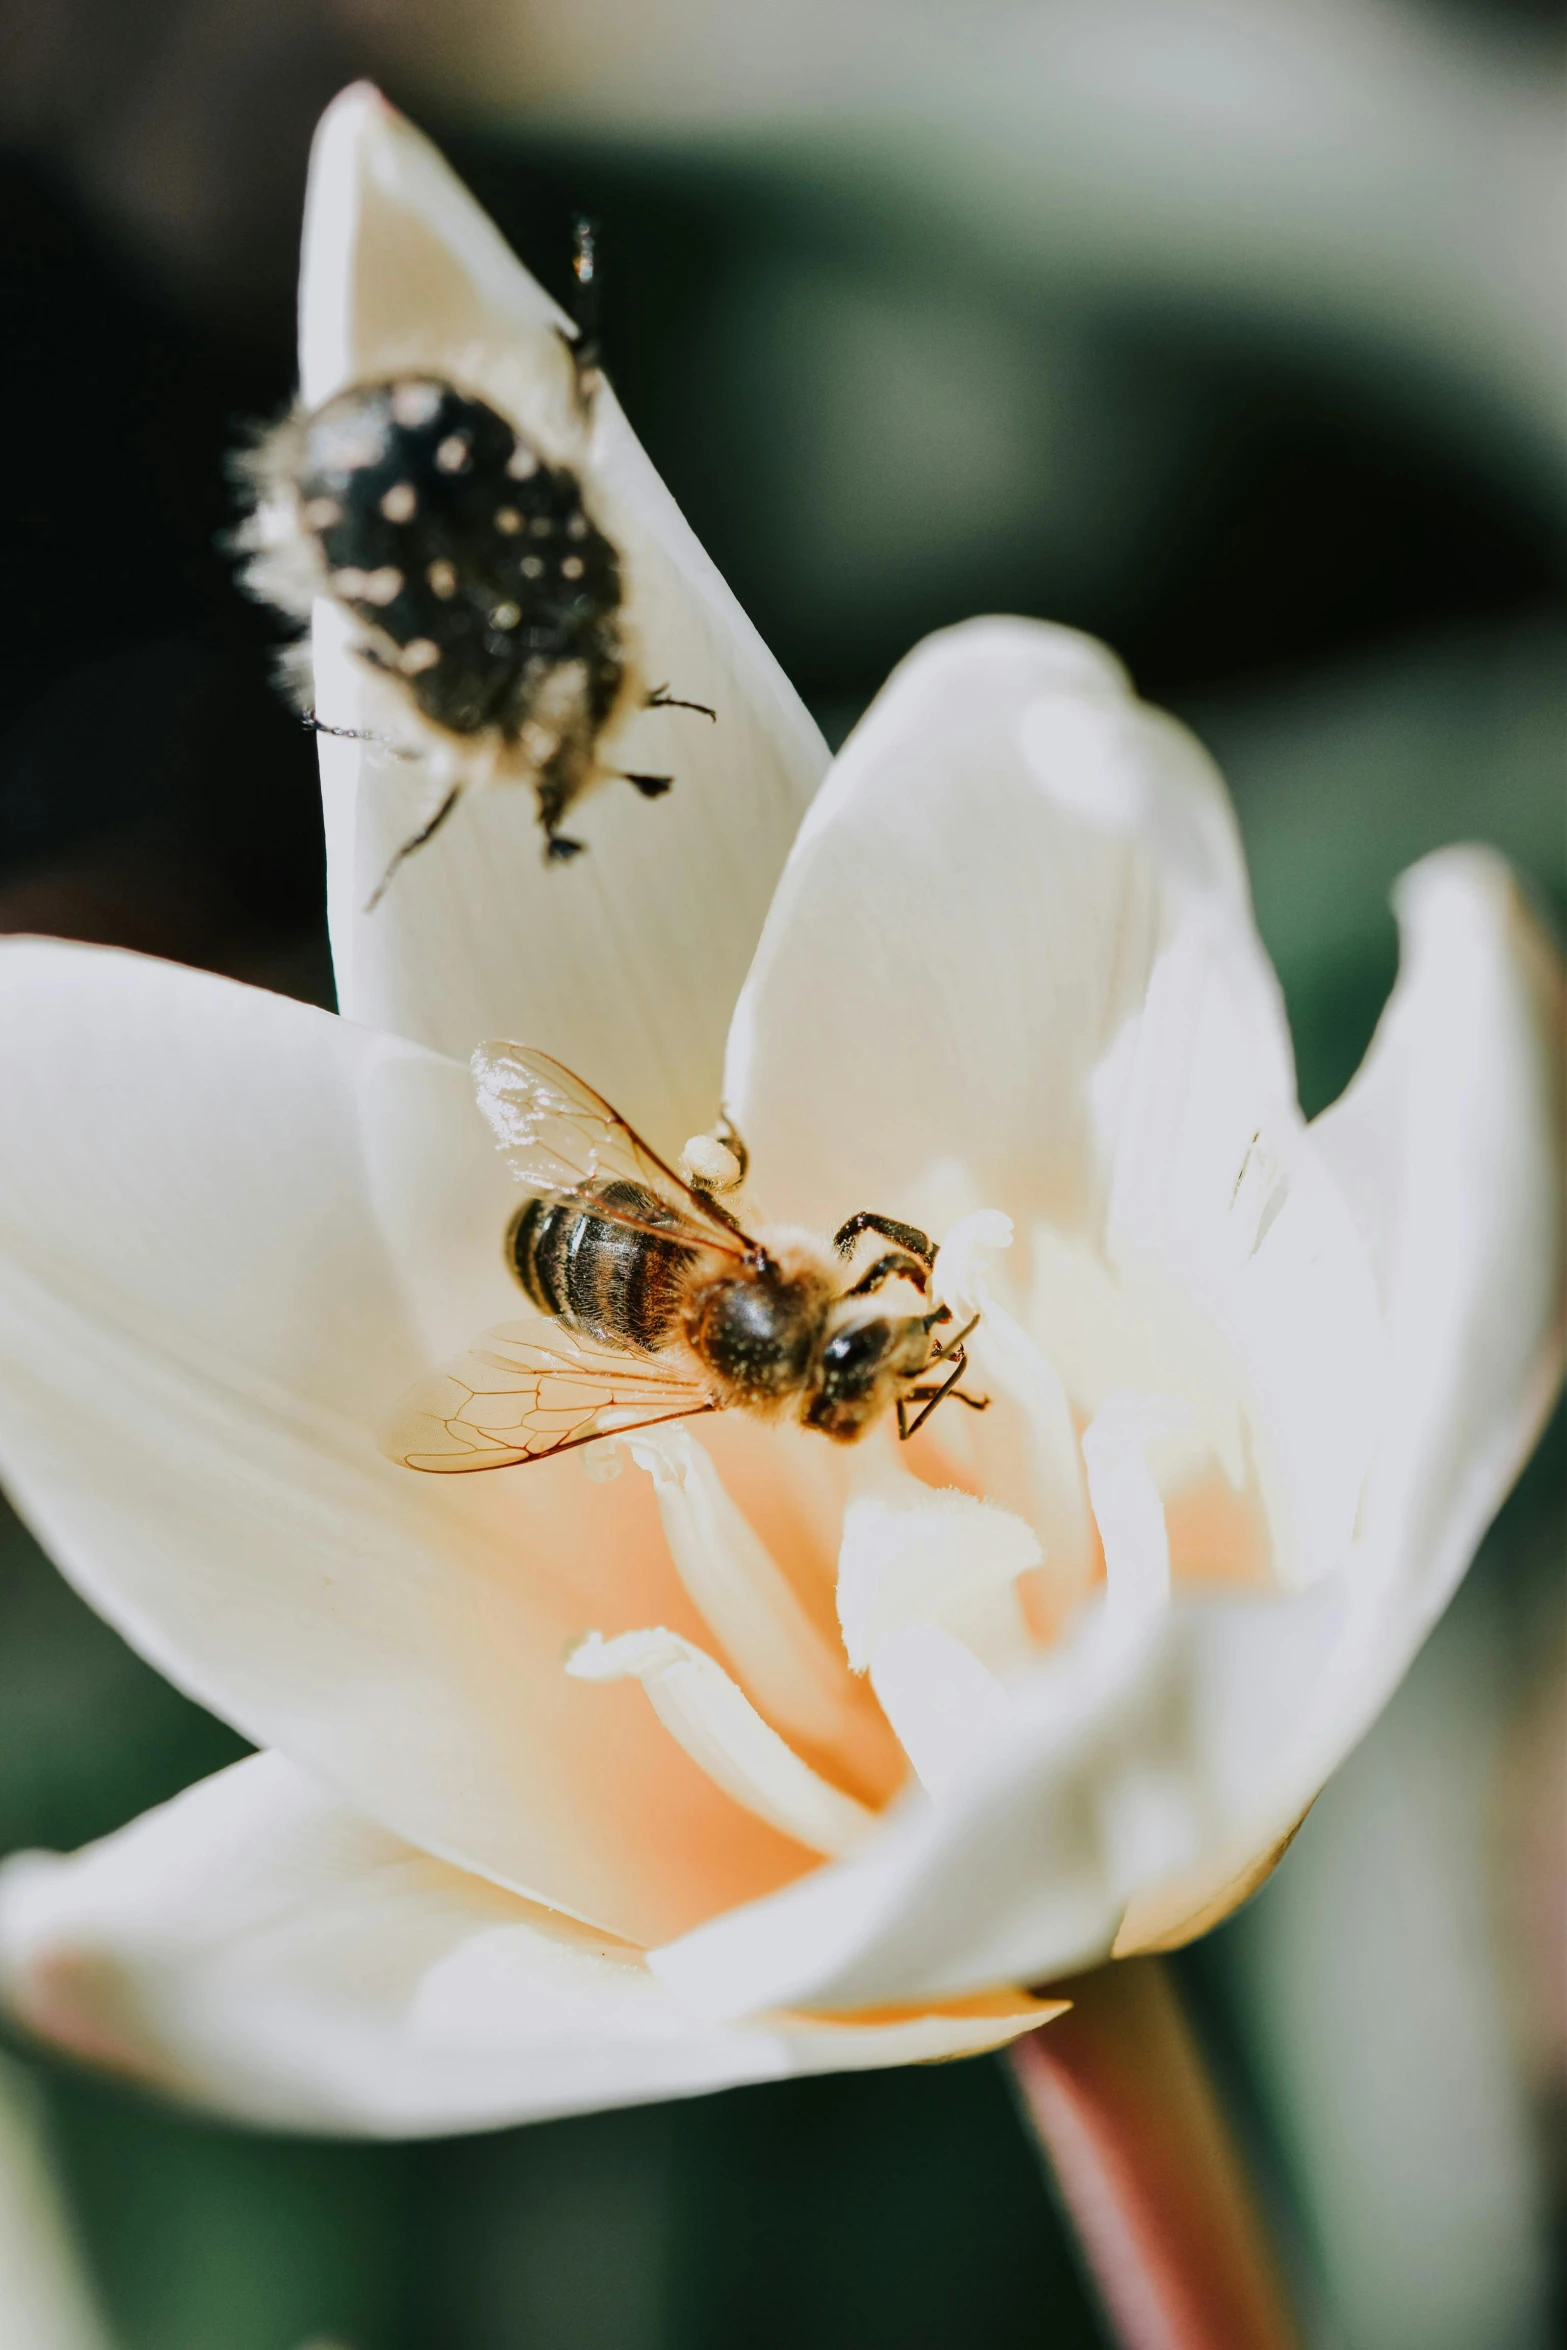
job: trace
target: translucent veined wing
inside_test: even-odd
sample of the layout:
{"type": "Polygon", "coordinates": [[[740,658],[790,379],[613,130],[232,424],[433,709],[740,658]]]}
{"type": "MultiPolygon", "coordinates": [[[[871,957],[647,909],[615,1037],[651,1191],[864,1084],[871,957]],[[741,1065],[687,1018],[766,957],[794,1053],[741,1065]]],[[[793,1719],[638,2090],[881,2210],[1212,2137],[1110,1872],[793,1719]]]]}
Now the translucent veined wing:
{"type": "Polygon", "coordinates": [[[592,1212],[614,1222],[678,1239],[683,1232],[692,1244],[743,1259],[751,1244],[729,1216],[668,1166],[598,1093],[551,1057],[531,1047],[493,1041],[476,1049],[471,1062],[479,1105],[514,1174],[528,1189],[545,1194],[575,1195],[602,1181],[626,1180],[657,1196],[662,1213],[655,1219],[641,1220],[633,1209],[591,1200],[592,1212]]]}
{"type": "Polygon", "coordinates": [[[483,1333],[472,1348],[428,1372],[401,1399],[380,1443],[385,1454],[410,1468],[430,1472],[470,1472],[542,1460],[600,1436],[719,1408],[709,1390],[679,1371],[566,1339],[557,1347],[538,1341],[527,1325],[506,1324],[483,1333]]]}

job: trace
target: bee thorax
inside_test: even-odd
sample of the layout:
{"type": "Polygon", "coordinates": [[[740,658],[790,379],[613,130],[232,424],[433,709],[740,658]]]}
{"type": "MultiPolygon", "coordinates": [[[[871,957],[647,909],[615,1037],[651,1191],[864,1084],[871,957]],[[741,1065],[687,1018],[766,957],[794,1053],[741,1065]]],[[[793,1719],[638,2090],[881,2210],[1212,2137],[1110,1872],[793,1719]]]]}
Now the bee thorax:
{"type": "Polygon", "coordinates": [[[737,1400],[761,1406],[797,1393],[807,1378],[819,1340],[828,1300],[827,1288],[812,1273],[793,1278],[765,1272],[721,1280],[708,1286],[694,1302],[686,1332],[693,1350],[735,1393],[737,1400]]]}

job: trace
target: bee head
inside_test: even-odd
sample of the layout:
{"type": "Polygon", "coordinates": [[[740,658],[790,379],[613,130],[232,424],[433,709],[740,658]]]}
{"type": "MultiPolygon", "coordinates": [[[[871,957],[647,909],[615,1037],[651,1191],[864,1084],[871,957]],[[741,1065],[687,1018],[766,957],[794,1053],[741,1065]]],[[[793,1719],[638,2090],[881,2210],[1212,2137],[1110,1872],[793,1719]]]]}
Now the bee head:
{"type": "Polygon", "coordinates": [[[928,1317],[861,1312],[856,1317],[831,1320],[801,1417],[804,1424],[839,1442],[854,1442],[893,1403],[902,1385],[925,1368],[931,1345],[928,1317]]]}

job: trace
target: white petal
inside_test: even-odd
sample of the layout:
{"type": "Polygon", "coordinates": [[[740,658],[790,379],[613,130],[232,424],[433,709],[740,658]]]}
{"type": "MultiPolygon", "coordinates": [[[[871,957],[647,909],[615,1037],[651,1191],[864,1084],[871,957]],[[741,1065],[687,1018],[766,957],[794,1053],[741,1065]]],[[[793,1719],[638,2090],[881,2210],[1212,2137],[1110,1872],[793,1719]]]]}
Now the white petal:
{"type": "Polygon", "coordinates": [[[809,2072],[900,2063],[991,2046],[1054,2012],[1015,1994],[951,2013],[860,2024],[777,2016],[743,2028],[712,2026],[682,2011],[629,1947],[437,1862],[340,1807],[275,1755],[238,1765],[74,1858],[20,1855],[0,1875],[0,1972],[12,2010],[47,2039],[205,2105],[272,2126],[396,2136],[479,2128],[809,2072]]]}
{"type": "Polygon", "coordinates": [[[1375,1717],[1455,1587],[1544,1422],[1560,1383],[1567,1308],[1567,1180],[1564,1176],[1564,980],[1560,955],[1521,903],[1516,883],[1501,859],[1481,849],[1453,849],[1428,858],[1403,877],[1396,895],[1404,948],[1399,981],[1361,1072],[1341,1101],[1313,1125],[1312,1138],[1356,1210],[1380,1274],[1388,1326],[1388,1412],[1363,1499],[1356,1578],[1363,1623],[1339,1685],[1325,1701],[1302,1773],[1319,1781],[1375,1717]]]}
{"type": "Polygon", "coordinates": [[[1078,1407],[1098,1408],[1105,1384],[1164,1392],[1187,1403],[1198,1451],[1205,1442],[1239,1486],[1251,1461],[1268,1514],[1275,1578],[1295,1584],[1332,1568],[1349,1540],[1385,1391],[1381,1322],[1365,1252],[1343,1199],[1304,1132],[1293,1098],[1260,1082],[1255,1005],[1238,995],[1208,936],[1190,925],[1157,958],[1141,1013],[1125,1027],[1094,1079],[1094,1113],[1109,1179],[1102,1248],[1114,1278],[1073,1313],[1047,1270],[1061,1246],[1054,1238],[1036,1251],[1043,1279],[1033,1310],[1078,1407]]]}
{"type": "Polygon", "coordinates": [[[1023,1964],[1034,1982],[1106,1953],[1124,1905],[1100,1816],[1107,1755],[1133,1742],[1145,1719],[1166,1707],[1171,1644],[1162,1626],[1140,1644],[1107,1644],[1071,1637],[1011,1697],[1008,1717],[945,1788],[940,1804],[912,1794],[895,1806],[872,1845],[845,1861],[827,1865],[782,1897],[750,1905],[650,1955],[653,1966],[684,1999],[713,2013],[738,2014],[774,2003],[783,1984],[804,2004],[834,2004],[840,1986],[854,1999],[902,1999],[913,1982],[951,1971],[969,1986],[1019,1978],[1013,1964],[1023,1964]]]}
{"type": "Polygon", "coordinates": [[[905,1798],[865,1850],[652,1954],[653,1967],[691,2004],[721,2015],[785,2002],[824,2006],[913,1997],[1008,1980],[1047,1982],[1107,1956],[1136,1887],[1170,1876],[1199,1852],[1219,1853],[1241,1789],[1253,1790],[1308,1707],[1346,1620],[1340,1583],[1267,1604],[1173,1603],[1132,1638],[1106,1637],[1107,1617],[1093,1611],[1025,1683],[1009,1688],[1010,1719],[947,1788],[940,1803],[905,1798]]]}
{"type": "Polygon", "coordinates": [[[1008,1724],[1012,1710],[1006,1688],[965,1643],[935,1622],[908,1621],[880,1635],[870,1662],[870,1681],[925,1790],[937,1797],[1008,1724]]]}
{"type": "Polygon", "coordinates": [[[1012,1219],[994,1210],[979,1210],[948,1230],[931,1272],[932,1299],[949,1305],[959,1325],[980,1314],[980,1326],[968,1344],[977,1388],[1009,1400],[1012,1411],[983,1422],[974,1443],[987,1489],[1002,1465],[993,1458],[992,1432],[1004,1443],[1007,1417],[1022,1435],[1028,1517],[1042,1537],[1054,1614],[1063,1618],[1085,1594],[1095,1574],[1097,1556],[1076,1422],[1061,1374],[1020,1323],[992,1296],[984,1259],[992,1252],[1013,1246],[1012,1219]]]}
{"type": "Polygon", "coordinates": [[[1168,1603],[1170,1592],[1170,1552],[1163,1505],[1147,1461],[1146,1446],[1163,1436],[1179,1432],[1184,1417],[1164,1399],[1122,1391],[1107,1398],[1084,1433],[1082,1447],[1094,1513],[1104,1548],[1109,1616],[1121,1624],[1132,1624],[1168,1603]]]}
{"type": "Polygon", "coordinates": [[[1031,1653],[1017,1605],[1015,1582],[1040,1562],[1040,1544],[1031,1527],[1007,1511],[958,1491],[934,1491],[890,1466],[867,1464],[857,1493],[844,1513],[837,1605],[849,1661],[855,1672],[867,1670],[886,1636],[912,1623],[940,1624],[999,1671],[1025,1663],[1031,1653]]]}
{"type": "Polygon", "coordinates": [[[1367,1485],[1360,1531],[1337,1567],[1295,1597],[1233,1604],[1171,1602],[1142,1642],[1096,1646],[1092,1621],[1014,1697],[1019,1724],[937,1808],[904,1805],[870,1850],[659,1954],[655,1964],[690,1997],[738,2012],[754,2001],[900,1997],[1000,1977],[1038,1981],[1104,1953],[1178,1941],[1239,1898],[1400,1678],[1532,1441],[1559,1379],[1562,1313],[1561,972],[1495,859],[1463,851],[1432,860],[1404,885],[1405,970],[1361,1080],[1310,1137],[1355,1206],[1383,1265],[1390,1328],[1389,1415],[1367,1485]]]}
{"type": "Polygon", "coordinates": [[[423,1478],[381,1458],[377,1434],[400,1390],[429,1363],[516,1308],[498,1244],[512,1196],[459,1066],[291,1002],[169,965],[99,950],[17,942],[0,946],[0,1091],[8,1118],[0,1167],[0,1474],[72,1581],[161,1669],[260,1743],[280,1746],[400,1833],[459,1862],[642,1939],[763,1890],[806,1865],[797,1849],[740,1814],[675,1747],[634,1692],[588,1691],[560,1670],[564,1647],[595,1622],[614,1632],[649,1619],[702,1630],[671,1568],[651,1493],[640,1478],[596,1487],[566,1459],[498,1477],[423,1478]]]}
{"type": "MultiPolygon", "coordinates": [[[[821,1227],[862,1202],[909,1215],[939,1233],[980,1207],[1010,1216],[1023,1236],[974,1339],[976,1378],[999,1385],[1034,1429],[1033,1503],[1014,1474],[998,1490],[1037,1517],[1062,1594],[1081,1593],[1093,1568],[1070,1427],[1120,1387],[1168,1392],[1192,1407],[1191,1474],[1210,1458],[1223,1468],[1239,1511],[1265,1512],[1276,1574],[1293,1583],[1330,1570],[1350,1534],[1375,1430],[1381,1371],[1375,1296],[1351,1218],[1303,1134],[1275,981],[1255,934],[1230,812],[1217,775],[1178,727],[1133,703],[1112,664],[1083,640],[1020,622],[985,621],[935,638],[906,662],[848,745],[791,858],[732,1030],[728,1094],[770,1205],[821,1227]],[[916,988],[907,974],[911,939],[922,959],[916,988]]],[[[975,1463],[993,1466],[1012,1414],[966,1434],[975,1463]]]]}
{"type": "Polygon", "coordinates": [[[1095,1070],[1144,1000],[1155,961],[1176,936],[1194,927],[1245,1014],[1247,1067],[1261,1097],[1288,1099],[1291,1063],[1275,983],[1254,931],[1235,828],[1221,783],[1197,745],[1169,719],[1134,702],[1118,665],[1090,639],[1035,623],[985,619],[931,638],[902,665],[845,747],[789,858],[731,1034],[725,1097],[751,1148],[756,1185],[773,1211],[828,1230],[857,1205],[945,1217],[986,1206],[1071,1229],[1098,1228],[1105,1175],[1090,1086],[1095,1070]]]}
{"type": "MultiPolygon", "coordinates": [[[[582,1072],[669,1153],[715,1119],[724,1029],[794,831],[826,766],[826,750],[802,706],[673,505],[606,386],[597,401],[587,469],[597,513],[626,556],[629,608],[647,681],[717,710],[716,724],[690,712],[643,713],[615,744],[627,766],[675,774],[674,791],[651,806],[625,786],[607,785],[573,822],[590,848],[571,868],[544,869],[530,790],[518,784],[472,794],[429,848],[408,860],[373,914],[363,908],[396,847],[413,832],[430,797],[429,777],[362,744],[322,739],[332,939],[343,1010],[461,1058],[487,1035],[511,1035],[546,1048],[582,1072]]],[[[312,405],[349,383],[413,364],[447,372],[502,408],[546,447],[559,450],[571,379],[557,311],[431,146],[365,84],[337,100],[321,124],[311,169],[302,291],[302,382],[312,405]]],[[[323,717],[343,726],[363,725],[380,690],[350,655],[338,616],[319,608],[316,694],[323,717]]]]}
{"type": "Polygon", "coordinates": [[[110,2338],[94,2303],[86,2272],[53,2176],[29,2081],[19,2069],[0,2057],[0,2343],[8,2350],[111,2350],[110,2338]]]}
{"type": "Polygon", "coordinates": [[[738,1678],[763,1713],[784,1734],[849,1764],[872,1765],[861,1707],[842,1660],[812,1621],[787,1579],[729,1495],[706,1448],[684,1430],[657,1430],[626,1439],[634,1459],[651,1474],[672,1559],[691,1600],[724,1650],[738,1678]]]}
{"type": "Polygon", "coordinates": [[[565,1669],[575,1678],[605,1684],[632,1677],[645,1688],[657,1716],[675,1740],[717,1786],[748,1811],[814,1852],[842,1855],[861,1842],[875,1824],[875,1814],[815,1773],[766,1722],[716,1661],[690,1641],[659,1627],[629,1632],[607,1641],[593,1633],[573,1650],[565,1669]]]}
{"type": "Polygon", "coordinates": [[[1457,1584],[1547,1415],[1562,1373],[1567,1212],[1562,1125],[1563,966],[1523,905],[1508,867],[1489,851],[1453,847],[1414,867],[1397,888],[1404,965],[1373,1045],[1348,1094],[1310,1128],[1309,1148],[1356,1214],[1384,1301],[1386,1340],[1377,1347],[1379,1399],[1341,1571],[1345,1618],[1303,1704],[1281,1705],[1263,1768],[1223,1774],[1225,1829],[1201,1863],[1133,1902],[1115,1945],[1120,1951],[1182,1940],[1182,1921],[1209,1918],[1234,1883],[1287,1832],[1386,1703],[1457,1584]]]}

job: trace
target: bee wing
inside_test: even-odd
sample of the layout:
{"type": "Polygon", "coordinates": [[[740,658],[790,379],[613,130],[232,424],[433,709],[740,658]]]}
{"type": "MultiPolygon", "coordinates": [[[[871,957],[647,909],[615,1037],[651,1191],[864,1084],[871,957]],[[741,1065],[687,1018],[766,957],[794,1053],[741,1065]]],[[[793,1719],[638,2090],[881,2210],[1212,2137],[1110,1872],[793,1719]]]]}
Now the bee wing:
{"type": "Polygon", "coordinates": [[[522,1325],[503,1325],[485,1332],[471,1349],[434,1368],[405,1393],[380,1441],[383,1452],[407,1467],[427,1472],[470,1472],[542,1460],[598,1437],[718,1408],[708,1389],[677,1371],[569,1340],[557,1347],[536,1341],[522,1325]]]}
{"type": "Polygon", "coordinates": [[[673,1222],[642,1226],[633,1218],[592,1202],[585,1202],[606,1219],[677,1238],[680,1226],[694,1244],[740,1258],[747,1254],[747,1238],[714,1204],[677,1175],[600,1095],[553,1058],[528,1046],[494,1041],[480,1047],[471,1058],[479,1104],[511,1168],[522,1183],[535,1192],[571,1195],[604,1178],[628,1178],[655,1194],[673,1222]]]}

